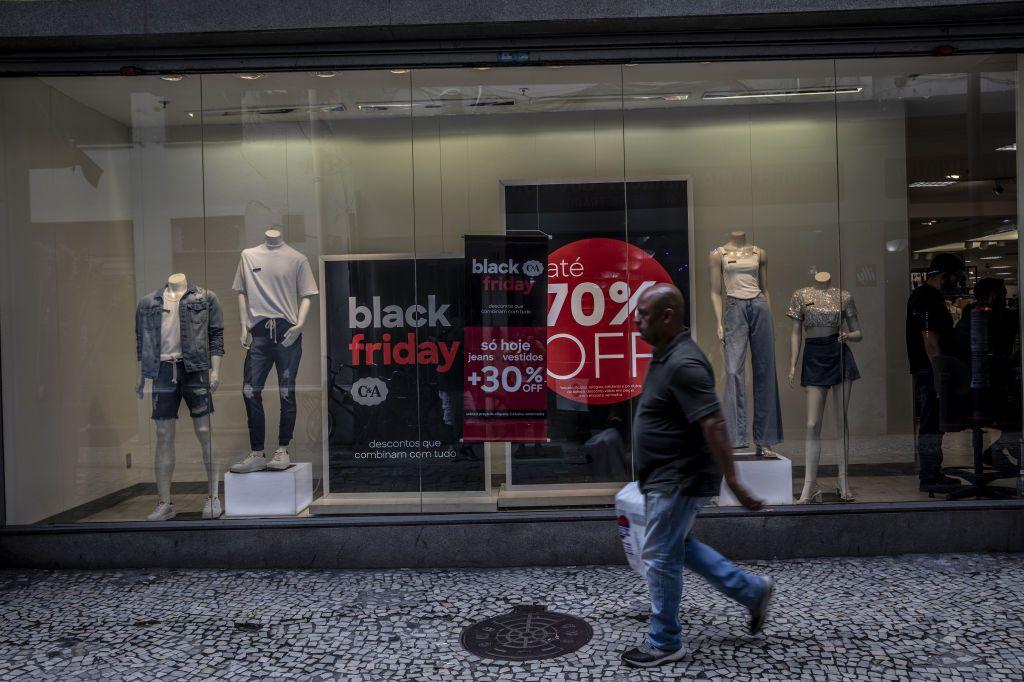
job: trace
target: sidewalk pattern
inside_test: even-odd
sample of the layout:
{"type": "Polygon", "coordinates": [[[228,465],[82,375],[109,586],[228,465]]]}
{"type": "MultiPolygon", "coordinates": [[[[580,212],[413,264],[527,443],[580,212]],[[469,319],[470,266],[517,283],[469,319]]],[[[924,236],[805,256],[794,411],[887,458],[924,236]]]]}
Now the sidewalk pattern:
{"type": "Polygon", "coordinates": [[[683,608],[684,627],[691,637],[692,656],[674,667],[636,672],[621,665],[618,654],[642,640],[648,608],[645,585],[625,567],[528,568],[491,570],[287,571],[276,570],[0,571],[0,679],[64,680],[285,679],[328,680],[716,680],[1024,680],[1024,555],[962,555],[755,562],[749,567],[778,578],[775,604],[762,636],[746,635],[746,613],[688,573],[683,608]],[[517,604],[538,604],[586,619],[595,631],[591,642],[569,656],[536,662],[509,663],[479,659],[459,647],[460,631],[476,620],[508,612],[517,604]]]}

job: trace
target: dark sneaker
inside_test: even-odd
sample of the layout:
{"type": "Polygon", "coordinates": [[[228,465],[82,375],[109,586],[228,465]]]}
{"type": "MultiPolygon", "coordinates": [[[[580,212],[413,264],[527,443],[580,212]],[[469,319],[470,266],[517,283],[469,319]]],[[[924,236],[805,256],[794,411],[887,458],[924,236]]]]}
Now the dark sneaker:
{"type": "Polygon", "coordinates": [[[760,599],[756,605],[750,609],[749,631],[751,635],[756,635],[762,631],[767,615],[769,605],[773,595],[774,587],[774,579],[770,577],[764,577],[764,590],[760,599]]]}
{"type": "Polygon", "coordinates": [[[683,647],[676,651],[666,651],[653,646],[645,640],[640,646],[624,652],[621,656],[621,660],[626,664],[633,667],[654,667],[683,659],[687,653],[687,648],[683,647]]]}

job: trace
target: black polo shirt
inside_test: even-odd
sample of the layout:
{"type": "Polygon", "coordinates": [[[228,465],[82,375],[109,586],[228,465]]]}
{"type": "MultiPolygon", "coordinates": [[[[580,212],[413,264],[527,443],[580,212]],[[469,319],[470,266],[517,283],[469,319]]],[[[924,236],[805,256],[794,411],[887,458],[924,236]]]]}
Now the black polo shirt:
{"type": "Polygon", "coordinates": [[[950,355],[955,354],[955,345],[951,336],[954,328],[952,317],[945,304],[945,298],[939,290],[927,284],[922,284],[913,291],[908,301],[906,324],[906,345],[911,372],[931,369],[931,363],[925,349],[922,333],[926,331],[937,335],[940,348],[944,354],[950,355]]]}
{"type": "Polygon", "coordinates": [[[633,424],[634,454],[641,491],[680,488],[684,494],[695,496],[712,496],[718,494],[721,479],[698,421],[720,408],[714,384],[714,376],[707,358],[691,337],[688,330],[677,335],[664,349],[655,353],[649,367],[633,424]]]}

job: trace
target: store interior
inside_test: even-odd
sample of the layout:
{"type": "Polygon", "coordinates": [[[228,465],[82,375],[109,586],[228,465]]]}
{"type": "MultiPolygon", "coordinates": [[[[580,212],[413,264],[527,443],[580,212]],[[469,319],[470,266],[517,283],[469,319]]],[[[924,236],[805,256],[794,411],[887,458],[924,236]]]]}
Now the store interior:
{"type": "MultiPolygon", "coordinates": [[[[850,346],[861,372],[844,407],[851,486],[857,502],[914,502],[945,498],[918,490],[914,397],[903,338],[907,299],[936,253],[956,253],[966,264],[968,277],[951,308],[971,303],[973,282],[989,276],[1004,280],[1008,310],[1018,311],[1017,64],[1014,55],[941,58],[739,63],[636,64],[550,67],[1,79],[3,203],[0,228],[7,278],[1,308],[5,495],[8,524],[143,520],[155,505],[154,464],[155,436],[148,395],[137,400],[133,323],[137,301],[178,272],[218,294],[224,307],[226,351],[213,420],[215,457],[221,474],[248,451],[238,304],[231,285],[241,250],[259,244],[273,227],[318,270],[321,256],[385,254],[462,256],[462,234],[501,234],[505,228],[502,187],[511,183],[687,178],[692,221],[679,241],[688,248],[695,338],[708,354],[720,383],[726,373],[711,302],[708,255],[738,230],[767,254],[778,389],[785,437],[774,449],[792,463],[793,493],[799,496],[804,476],[807,392],[787,381],[792,320],[785,315],[790,296],[824,271],[855,299],[864,339],[850,346]]],[[[324,417],[320,305],[317,300],[304,331],[304,357],[295,381],[299,412],[291,459],[313,465],[315,498],[323,497],[324,417]]],[[[613,504],[605,493],[623,482],[603,480],[575,442],[565,444],[563,457],[535,463],[566,482],[534,498],[533,507],[573,508],[613,504]]],[[[198,519],[207,493],[200,449],[184,409],[179,420],[172,492],[179,519],[198,519]]],[[[819,478],[824,502],[836,502],[836,460],[842,437],[829,409],[826,413],[819,478]]],[[[500,493],[516,484],[508,476],[512,449],[495,442],[486,449],[491,480],[480,483],[501,510],[500,493]]],[[[975,455],[969,428],[944,436],[945,466],[972,466],[975,455]]],[[[270,432],[277,430],[278,396],[269,387],[264,396],[270,432]]],[[[1020,437],[988,426],[983,444],[1020,437]]],[[[1019,336],[1014,382],[1020,398],[1019,336]]],[[[1013,486],[1012,472],[996,482],[1013,486]]]]}

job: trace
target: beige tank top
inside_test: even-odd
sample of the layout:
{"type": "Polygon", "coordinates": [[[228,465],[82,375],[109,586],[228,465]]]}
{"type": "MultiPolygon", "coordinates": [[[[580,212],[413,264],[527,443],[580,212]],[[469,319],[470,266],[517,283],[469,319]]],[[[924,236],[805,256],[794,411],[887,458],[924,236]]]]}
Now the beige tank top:
{"type": "Polygon", "coordinates": [[[725,246],[721,246],[716,249],[722,257],[722,269],[724,285],[726,293],[729,297],[746,300],[754,298],[762,293],[759,281],[760,249],[752,245],[747,245],[737,249],[730,249],[725,246]]]}

